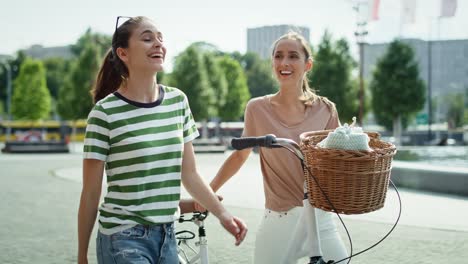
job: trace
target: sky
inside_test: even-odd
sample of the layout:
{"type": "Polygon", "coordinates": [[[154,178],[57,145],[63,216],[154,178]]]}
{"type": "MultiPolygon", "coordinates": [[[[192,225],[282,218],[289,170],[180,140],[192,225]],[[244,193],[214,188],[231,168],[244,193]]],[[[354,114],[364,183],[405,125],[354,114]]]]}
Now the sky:
{"type": "MultiPolygon", "coordinates": [[[[247,45],[247,29],[267,25],[288,24],[309,27],[312,45],[318,44],[325,30],[330,31],[334,38],[345,38],[349,41],[353,54],[357,54],[356,40],[354,33],[356,29],[357,15],[353,8],[356,2],[366,0],[237,0],[233,1],[213,0],[131,0],[81,0],[77,1],[57,0],[0,0],[0,34],[2,41],[0,53],[12,55],[18,50],[37,44],[47,47],[60,46],[72,44],[89,28],[96,32],[112,35],[114,30],[116,17],[120,15],[127,16],[143,15],[152,18],[164,33],[167,50],[168,66],[172,66],[172,58],[195,41],[203,41],[213,44],[223,51],[228,52],[237,51],[245,53],[247,45]]],[[[366,41],[370,43],[388,42],[397,37],[430,39],[468,39],[468,0],[458,0],[455,17],[438,19],[441,0],[417,0],[415,22],[411,24],[401,24],[401,0],[380,0],[379,19],[368,23],[366,41]]]]}

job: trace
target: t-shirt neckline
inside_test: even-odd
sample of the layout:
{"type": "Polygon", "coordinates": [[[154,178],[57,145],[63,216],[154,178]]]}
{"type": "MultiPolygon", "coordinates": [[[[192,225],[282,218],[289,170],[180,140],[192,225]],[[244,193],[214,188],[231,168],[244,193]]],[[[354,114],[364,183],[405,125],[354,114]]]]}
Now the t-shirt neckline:
{"type": "Polygon", "coordinates": [[[289,129],[296,128],[302,125],[305,120],[307,120],[310,110],[311,107],[307,106],[302,120],[296,123],[297,124],[288,125],[284,123],[276,112],[271,102],[271,97],[274,95],[272,94],[268,95],[265,95],[264,97],[264,101],[265,99],[267,105],[275,120],[284,127],[289,129]]]}
{"type": "Polygon", "coordinates": [[[142,108],[150,108],[158,106],[161,104],[164,98],[165,92],[163,88],[163,85],[158,85],[159,87],[159,93],[158,98],[156,101],[148,103],[144,103],[131,100],[125,97],[117,91],[113,93],[116,97],[126,102],[131,105],[142,108]]]}

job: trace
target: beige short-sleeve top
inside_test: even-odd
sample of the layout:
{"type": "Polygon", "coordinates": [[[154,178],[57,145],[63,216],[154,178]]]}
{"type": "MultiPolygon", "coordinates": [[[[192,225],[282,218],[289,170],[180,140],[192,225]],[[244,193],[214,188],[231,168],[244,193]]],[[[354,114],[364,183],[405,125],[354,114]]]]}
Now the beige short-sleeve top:
{"type": "MultiPolygon", "coordinates": [[[[251,99],[248,103],[245,111],[245,115],[243,137],[251,137],[262,136],[268,134],[273,134],[277,137],[288,138],[293,140],[298,143],[300,134],[304,132],[329,129],[333,129],[339,126],[339,121],[335,106],[332,104],[327,104],[322,100],[317,100],[306,108],[303,121],[293,126],[288,126],[281,121],[273,109],[269,99],[271,95],[251,99]]],[[[263,177],[265,200],[265,207],[275,211],[286,211],[297,206],[302,206],[304,177],[301,165],[299,159],[287,150],[280,148],[270,149],[264,148],[260,148],[260,161],[263,177]]]]}

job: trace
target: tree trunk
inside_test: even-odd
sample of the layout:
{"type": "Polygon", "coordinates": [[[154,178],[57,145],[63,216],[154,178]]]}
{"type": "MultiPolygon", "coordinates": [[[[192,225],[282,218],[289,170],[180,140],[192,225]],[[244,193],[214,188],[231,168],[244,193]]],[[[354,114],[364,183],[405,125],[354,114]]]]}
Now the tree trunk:
{"type": "Polygon", "coordinates": [[[202,122],[202,133],[201,138],[206,139],[208,138],[208,123],[206,119],[203,119],[202,122]]]}
{"type": "Polygon", "coordinates": [[[76,136],[77,132],[76,134],[77,121],[75,120],[73,121],[72,122],[72,133],[70,139],[70,144],[72,147],[72,152],[76,152],[76,136]]]}
{"type": "Polygon", "coordinates": [[[222,141],[222,136],[221,132],[222,134],[221,125],[221,119],[217,117],[212,120],[216,123],[215,127],[214,136],[215,137],[217,141],[221,143],[222,141]]]}
{"type": "Polygon", "coordinates": [[[394,142],[396,146],[400,146],[401,144],[401,116],[399,113],[393,120],[393,135],[395,139],[395,142],[394,142]]]}

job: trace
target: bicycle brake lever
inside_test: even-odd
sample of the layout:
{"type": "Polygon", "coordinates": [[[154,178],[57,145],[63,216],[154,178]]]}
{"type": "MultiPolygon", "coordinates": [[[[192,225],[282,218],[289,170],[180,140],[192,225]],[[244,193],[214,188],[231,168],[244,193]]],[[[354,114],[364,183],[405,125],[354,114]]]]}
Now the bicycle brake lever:
{"type": "Polygon", "coordinates": [[[276,143],[273,143],[268,147],[273,148],[280,148],[283,146],[276,143]]]}
{"type": "Polygon", "coordinates": [[[181,214],[178,219],[178,222],[181,223],[185,222],[186,220],[185,221],[184,216],[185,215],[181,214]]]}
{"type": "Polygon", "coordinates": [[[209,213],[207,212],[209,211],[204,211],[206,212],[198,212],[194,213],[193,218],[193,220],[197,220],[202,221],[206,219],[209,213]]]}

